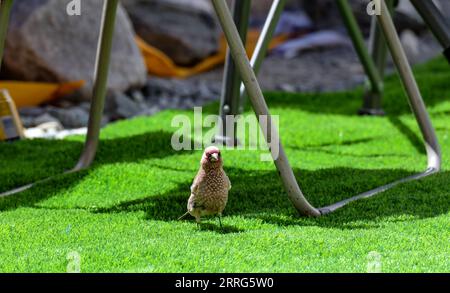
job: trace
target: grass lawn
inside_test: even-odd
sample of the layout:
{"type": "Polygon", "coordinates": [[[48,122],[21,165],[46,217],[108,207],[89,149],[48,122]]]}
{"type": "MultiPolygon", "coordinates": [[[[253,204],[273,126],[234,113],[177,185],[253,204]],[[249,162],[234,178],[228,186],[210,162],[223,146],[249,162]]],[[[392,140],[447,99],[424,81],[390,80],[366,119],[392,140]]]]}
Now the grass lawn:
{"type": "MultiPolygon", "coordinates": [[[[371,251],[380,254],[382,272],[450,272],[450,172],[450,68],[442,58],[416,68],[417,78],[439,138],[443,154],[443,172],[415,182],[406,183],[373,198],[355,202],[332,214],[319,218],[299,218],[288,199],[272,162],[260,162],[261,151],[223,150],[225,167],[233,186],[223,220],[225,230],[220,230],[215,219],[206,220],[199,231],[194,220],[176,221],[177,217],[185,212],[190,185],[198,167],[201,151],[173,151],[170,145],[171,136],[176,129],[171,127],[172,117],[177,114],[193,115],[191,111],[164,111],[152,117],[144,117],[112,124],[103,129],[99,153],[95,164],[91,169],[75,174],[59,175],[74,165],[82,148],[83,137],[73,137],[60,141],[34,140],[0,144],[0,192],[53,175],[53,179],[40,184],[25,192],[0,200],[0,272],[65,272],[72,252],[80,254],[82,272],[366,272],[371,251]]],[[[349,92],[322,94],[299,94],[267,93],[267,100],[273,114],[279,114],[281,138],[300,185],[313,205],[323,206],[425,169],[426,157],[418,130],[397,77],[392,76],[387,79],[385,105],[388,116],[381,118],[355,116],[361,103],[362,89],[349,92]]],[[[204,112],[215,113],[217,108],[216,104],[204,108],[204,112]]]]}

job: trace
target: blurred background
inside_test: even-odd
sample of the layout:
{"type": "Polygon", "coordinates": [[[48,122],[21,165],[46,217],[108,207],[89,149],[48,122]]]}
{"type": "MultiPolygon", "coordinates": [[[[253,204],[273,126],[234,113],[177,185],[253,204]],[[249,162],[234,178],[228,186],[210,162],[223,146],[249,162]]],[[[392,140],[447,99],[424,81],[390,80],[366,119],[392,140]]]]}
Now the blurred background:
{"type": "MultiPolygon", "coordinates": [[[[162,110],[171,108],[187,109],[220,99],[223,68],[226,47],[221,30],[209,0],[122,0],[117,18],[103,125],[113,121],[144,115],[152,115],[162,110]]],[[[81,15],[69,16],[66,12],[67,1],[53,0],[21,0],[15,2],[12,12],[1,73],[0,87],[8,89],[19,110],[21,119],[30,137],[60,137],[73,133],[83,133],[88,122],[89,110],[102,6],[103,0],[81,1],[81,15]]],[[[365,76],[342,21],[334,0],[289,0],[280,21],[268,55],[263,64],[259,76],[263,89],[293,92],[317,92],[346,90],[364,84],[365,76]]],[[[395,22],[410,62],[414,64],[421,63],[440,54],[442,50],[408,0],[400,0],[395,16],[395,22]]],[[[246,48],[251,53],[271,5],[272,0],[253,0],[250,27],[246,48]]],[[[366,13],[367,0],[349,0],[353,10],[367,41],[371,19],[366,13]]],[[[450,15],[450,0],[435,1],[446,15],[450,15]]]]}

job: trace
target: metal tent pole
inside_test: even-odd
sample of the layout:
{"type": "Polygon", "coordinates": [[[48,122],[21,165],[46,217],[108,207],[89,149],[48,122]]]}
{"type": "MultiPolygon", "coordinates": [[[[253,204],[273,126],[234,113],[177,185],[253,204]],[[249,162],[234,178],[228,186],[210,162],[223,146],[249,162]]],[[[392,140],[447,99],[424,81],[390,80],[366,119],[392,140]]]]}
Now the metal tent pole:
{"type": "Polygon", "coordinates": [[[373,60],[370,56],[368,51],[365,45],[364,38],[358,26],[357,22],[350,6],[347,0],[338,0],[337,2],[339,9],[352,41],[358,56],[363,67],[370,82],[370,87],[371,91],[376,93],[381,94],[383,90],[383,84],[382,80],[373,60]]]}
{"type": "Polygon", "coordinates": [[[91,102],[90,115],[88,125],[88,131],[84,148],[79,160],[73,171],[77,171],[89,167],[94,159],[98,146],[101,122],[106,93],[109,68],[112,44],[115,26],[115,21],[119,0],[105,0],[103,11],[96,62],[95,69],[95,76],[92,101],[91,102]]]}
{"type": "MultiPolygon", "coordinates": [[[[379,116],[386,115],[382,107],[382,100],[384,89],[384,76],[387,59],[387,47],[382,33],[375,16],[373,16],[371,24],[369,49],[380,77],[382,88],[382,92],[373,91],[371,86],[369,85],[370,81],[367,79],[367,86],[363,99],[363,107],[357,112],[361,115],[368,115],[379,116]]],[[[394,13],[394,0],[387,0],[386,3],[392,16],[394,13]]]]}
{"type": "Polygon", "coordinates": [[[440,171],[441,155],[440,149],[436,135],[428,114],[417,84],[398,35],[395,29],[393,21],[389,14],[388,9],[384,0],[382,0],[382,13],[377,16],[393,59],[406,91],[411,108],[420,128],[422,135],[424,139],[428,158],[428,168],[436,171],[440,171]]]}
{"type": "MultiPolygon", "coordinates": [[[[284,9],[287,0],[274,0],[270,9],[254,51],[250,63],[255,73],[258,74],[260,70],[262,64],[266,56],[269,45],[272,39],[281,15],[284,9]]],[[[241,111],[242,113],[246,98],[245,93],[245,86],[242,82],[240,90],[241,104],[241,111]]]]}
{"type": "MultiPolygon", "coordinates": [[[[371,55],[374,61],[380,77],[383,82],[386,61],[387,57],[387,48],[383,38],[382,33],[378,25],[375,17],[373,16],[371,25],[370,42],[369,46],[370,48],[371,55]]],[[[382,116],[386,114],[382,108],[382,103],[383,87],[381,92],[374,91],[370,85],[370,81],[368,79],[365,93],[363,99],[363,107],[357,112],[361,115],[365,115],[382,116]]]]}
{"type": "MultiPolygon", "coordinates": [[[[241,78],[232,57],[229,49],[228,49],[225,63],[221,98],[220,115],[222,122],[220,132],[214,137],[214,142],[230,146],[233,146],[238,144],[236,136],[236,122],[225,118],[229,115],[239,115],[240,99],[240,90],[241,78]]],[[[251,4],[251,0],[234,0],[233,5],[233,14],[234,22],[238,29],[239,35],[241,40],[245,45],[247,34],[250,14],[251,4]]]]}

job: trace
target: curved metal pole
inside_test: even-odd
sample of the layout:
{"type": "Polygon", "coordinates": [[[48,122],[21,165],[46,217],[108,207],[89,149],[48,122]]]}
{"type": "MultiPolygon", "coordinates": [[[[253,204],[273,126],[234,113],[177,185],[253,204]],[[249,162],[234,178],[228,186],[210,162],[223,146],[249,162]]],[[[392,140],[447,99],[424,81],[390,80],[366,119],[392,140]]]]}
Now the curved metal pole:
{"type": "MultiPolygon", "coordinates": [[[[372,17],[370,32],[370,37],[369,46],[371,55],[377,68],[378,72],[380,76],[380,80],[383,82],[384,76],[385,66],[387,58],[387,48],[385,43],[380,29],[378,25],[376,17],[372,17]]],[[[358,114],[363,115],[382,116],[386,114],[382,108],[382,97],[384,90],[380,92],[373,91],[370,85],[370,80],[366,79],[365,93],[363,97],[363,106],[359,109],[358,114]]]]}
{"type": "Polygon", "coordinates": [[[439,144],[434,130],[417,84],[395,28],[393,21],[387,6],[385,0],[381,0],[381,14],[377,16],[378,21],[385,38],[395,64],[406,92],[410,106],[421,131],[424,140],[427,156],[427,169],[423,172],[404,178],[383,186],[374,189],[353,197],[320,209],[323,214],[332,212],[344,206],[349,203],[363,198],[367,198],[387,190],[401,183],[419,179],[431,175],[440,171],[441,165],[441,153],[439,144]]]}
{"type": "Polygon", "coordinates": [[[106,93],[107,84],[110,60],[112,43],[114,32],[117,9],[119,0],[105,0],[103,11],[97,54],[95,70],[95,77],[92,102],[91,101],[90,115],[88,125],[88,131],[84,148],[79,160],[73,171],[77,171],[86,168],[90,166],[95,157],[99,140],[100,128],[106,93]]]}
{"type": "Polygon", "coordinates": [[[309,203],[303,195],[298,185],[291,167],[289,163],[283,148],[278,138],[278,134],[275,128],[272,129],[272,119],[269,112],[266,104],[263,95],[249,61],[243,44],[240,39],[239,34],[226,3],[225,0],[212,0],[213,5],[217,14],[228,43],[231,53],[240,72],[254,110],[257,115],[267,117],[267,127],[261,127],[266,140],[271,142],[278,141],[279,155],[274,160],[282,179],[291,201],[298,211],[305,215],[314,216],[320,216],[320,212],[312,206],[309,203]],[[269,133],[267,129],[271,129],[273,130],[269,133]]]}
{"type": "Polygon", "coordinates": [[[245,50],[226,4],[225,0],[212,0],[216,12],[228,42],[233,57],[240,72],[249,95],[254,111],[260,117],[264,115],[267,119],[268,128],[261,127],[266,140],[272,142],[277,140],[279,149],[279,157],[274,157],[274,161],[289,197],[294,206],[301,214],[309,216],[319,216],[330,213],[356,200],[371,197],[404,182],[416,180],[440,171],[440,151],[436,136],[427,113],[421,96],[397,34],[391,17],[383,0],[382,1],[382,14],[378,17],[383,31],[408,95],[409,101],[424,138],[428,159],[428,167],[424,172],[398,180],[347,199],[319,209],[312,206],[305,198],[298,185],[279,138],[277,131],[268,132],[267,129],[272,129],[272,119],[255,75],[246,54],[245,50]]]}
{"type": "MultiPolygon", "coordinates": [[[[384,76],[387,59],[387,47],[382,33],[375,16],[372,16],[370,32],[369,51],[373,59],[379,75],[380,76],[380,80],[383,86],[381,92],[372,91],[370,84],[370,80],[366,80],[366,86],[365,93],[363,97],[363,104],[358,113],[358,114],[362,115],[383,116],[385,113],[382,107],[382,99],[384,91],[384,76]]],[[[391,14],[394,15],[394,0],[387,0],[386,3],[391,14]]]]}
{"type": "Polygon", "coordinates": [[[392,58],[400,75],[403,84],[405,88],[412,111],[417,121],[424,139],[428,158],[428,168],[438,171],[440,170],[441,160],[441,154],[439,144],[434,130],[417,84],[405,53],[403,49],[392,19],[388,11],[385,0],[382,0],[382,13],[377,16],[392,56],[392,58]]]}
{"type": "MultiPolygon", "coordinates": [[[[221,96],[220,115],[222,123],[221,124],[222,127],[217,135],[212,139],[216,143],[220,143],[224,145],[231,146],[239,145],[237,138],[236,127],[236,123],[227,119],[227,116],[232,115],[238,115],[240,111],[240,91],[241,78],[228,48],[227,51],[223,77],[221,96]]],[[[234,0],[232,6],[233,19],[236,26],[237,26],[240,38],[244,44],[246,43],[251,7],[251,0],[234,0]]]]}

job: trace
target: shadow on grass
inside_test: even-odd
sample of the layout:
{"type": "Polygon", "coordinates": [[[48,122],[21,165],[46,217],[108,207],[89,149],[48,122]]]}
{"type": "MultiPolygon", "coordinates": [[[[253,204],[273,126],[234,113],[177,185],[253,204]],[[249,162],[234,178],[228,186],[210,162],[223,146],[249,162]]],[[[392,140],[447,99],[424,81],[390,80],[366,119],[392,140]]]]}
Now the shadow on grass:
{"type": "Polygon", "coordinates": [[[2,192],[51,177],[48,181],[36,184],[32,189],[0,200],[0,211],[21,206],[29,206],[53,196],[60,190],[67,189],[74,185],[97,167],[108,164],[127,162],[134,162],[154,158],[163,158],[180,154],[171,148],[171,133],[159,131],[151,132],[124,138],[104,139],[100,141],[97,157],[92,167],[87,170],[69,174],[62,174],[75,166],[83,146],[82,142],[67,140],[45,140],[41,139],[20,141],[13,143],[0,143],[0,192],[2,192]]]}
{"type": "MultiPolygon", "coordinates": [[[[450,174],[445,172],[417,181],[405,183],[372,198],[358,201],[346,206],[332,214],[317,218],[307,218],[299,217],[288,200],[276,172],[263,172],[246,180],[233,175],[241,173],[231,172],[234,191],[231,195],[228,213],[242,215],[246,217],[259,219],[267,223],[281,226],[298,225],[306,225],[341,228],[372,228],[389,218],[396,219],[406,216],[411,216],[415,218],[428,218],[447,213],[450,209],[450,203],[448,199],[450,192],[450,186],[447,184],[450,174]],[[251,187],[246,184],[249,180],[253,181],[251,187]]],[[[348,168],[333,168],[313,171],[294,170],[306,198],[316,207],[325,206],[407,176],[413,173],[402,170],[363,170],[348,168]]]]}
{"type": "Polygon", "coordinates": [[[237,228],[237,227],[229,225],[227,225],[223,223],[221,228],[219,225],[218,225],[209,221],[207,223],[203,220],[201,224],[199,225],[199,229],[200,231],[204,231],[215,232],[221,234],[228,234],[244,232],[245,230],[237,228]]]}
{"type": "MultiPolygon", "coordinates": [[[[243,231],[235,227],[227,225],[227,216],[237,216],[250,219],[257,219],[265,223],[281,226],[317,226],[352,229],[377,227],[385,221],[401,221],[405,217],[428,218],[447,213],[450,209],[448,197],[450,193],[450,172],[444,172],[417,181],[405,183],[372,198],[358,201],[347,206],[332,214],[319,218],[304,218],[299,216],[289,201],[276,171],[250,171],[239,168],[227,168],[227,172],[233,185],[224,215],[225,233],[235,233],[243,231]]],[[[100,149],[98,161],[93,168],[76,173],[56,176],[47,182],[37,185],[30,190],[10,197],[0,199],[0,211],[11,210],[20,207],[32,207],[41,201],[56,195],[62,190],[68,189],[75,185],[85,176],[94,171],[96,166],[114,162],[133,161],[155,157],[161,158],[176,154],[168,147],[162,148],[161,144],[166,144],[167,134],[151,133],[134,138],[141,143],[149,143],[149,148],[135,152],[131,149],[142,145],[133,144],[132,139],[104,141],[100,149]],[[132,148],[127,144],[129,140],[132,148]]],[[[294,170],[306,198],[316,207],[324,206],[412,174],[403,170],[365,170],[350,168],[331,168],[311,171],[307,170],[294,170]]],[[[174,221],[185,212],[191,182],[187,181],[162,194],[152,194],[138,200],[126,201],[107,208],[89,209],[92,213],[115,213],[143,211],[147,220],[174,221]]],[[[204,230],[218,231],[219,227],[207,220],[204,230]]],[[[65,142],[70,145],[75,142],[65,142]]]]}
{"type": "MultiPolygon", "coordinates": [[[[233,185],[227,207],[224,213],[224,223],[228,216],[238,216],[251,219],[258,219],[266,223],[281,226],[297,225],[302,226],[318,226],[338,228],[371,228],[378,227],[384,220],[395,221],[405,216],[411,216],[415,218],[428,218],[447,213],[450,209],[450,203],[448,199],[450,188],[447,183],[450,175],[447,171],[418,181],[401,184],[393,189],[369,199],[361,200],[351,204],[332,214],[319,218],[309,218],[299,217],[289,201],[278,176],[276,171],[248,171],[237,168],[228,168],[227,172],[233,185]]],[[[296,175],[300,180],[302,189],[308,199],[313,205],[318,207],[327,205],[399,179],[411,175],[411,172],[400,170],[364,170],[348,168],[334,168],[313,171],[295,170],[296,175]]],[[[144,211],[146,220],[174,221],[185,212],[190,182],[187,182],[164,194],[152,195],[142,199],[124,202],[109,208],[97,209],[94,213],[115,213],[144,211]]]]}
{"type": "Polygon", "coordinates": [[[311,152],[328,154],[335,155],[355,157],[364,158],[374,158],[382,156],[385,157],[405,157],[409,156],[396,153],[391,153],[369,154],[362,154],[346,153],[339,151],[332,150],[326,149],[323,147],[334,146],[348,146],[367,143],[374,141],[384,139],[381,137],[372,137],[368,138],[356,139],[343,140],[342,142],[336,143],[310,144],[312,145],[301,146],[289,145],[288,147],[295,150],[306,152],[311,152]]]}
{"type": "MultiPolygon", "coordinates": [[[[318,226],[344,228],[371,228],[379,226],[384,221],[399,221],[404,216],[418,218],[434,217],[448,212],[450,205],[448,198],[450,191],[450,173],[444,172],[418,181],[402,184],[391,190],[372,198],[353,203],[332,214],[317,219],[299,217],[289,201],[276,171],[250,171],[239,168],[228,168],[227,172],[233,184],[225,216],[238,216],[250,219],[257,219],[265,223],[282,226],[318,226]]],[[[20,207],[32,207],[42,201],[59,194],[61,190],[70,189],[98,166],[120,162],[135,162],[151,158],[164,158],[180,154],[172,149],[170,145],[171,134],[164,132],[151,132],[126,138],[106,139],[101,141],[97,160],[92,168],[78,173],[59,175],[44,183],[38,184],[30,190],[7,198],[0,199],[0,211],[11,210],[20,207]]],[[[81,142],[36,140],[19,142],[14,144],[0,144],[2,164],[0,180],[3,188],[7,187],[12,188],[22,184],[21,180],[29,179],[26,183],[57,174],[73,166],[77,159],[82,146],[81,142]],[[12,166],[12,170],[4,167],[12,166]]],[[[316,207],[324,206],[401,178],[411,175],[410,171],[385,169],[375,170],[365,170],[349,168],[334,168],[310,171],[294,169],[306,198],[316,207]]],[[[162,194],[151,194],[144,198],[123,202],[108,208],[88,210],[95,213],[110,213],[143,211],[146,219],[152,220],[173,221],[185,212],[191,182],[186,181],[170,191],[162,194]]],[[[349,145],[367,142],[375,138],[345,141],[341,144],[349,145]]],[[[241,232],[237,227],[226,226],[224,231],[228,233],[241,232]]],[[[206,229],[217,231],[216,226],[207,222],[206,229]]]]}

